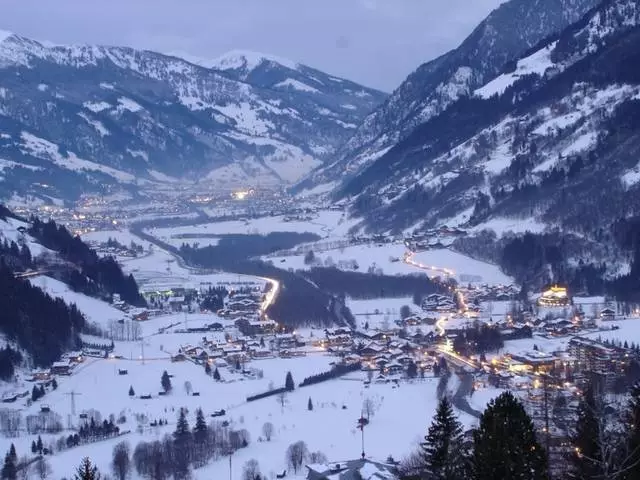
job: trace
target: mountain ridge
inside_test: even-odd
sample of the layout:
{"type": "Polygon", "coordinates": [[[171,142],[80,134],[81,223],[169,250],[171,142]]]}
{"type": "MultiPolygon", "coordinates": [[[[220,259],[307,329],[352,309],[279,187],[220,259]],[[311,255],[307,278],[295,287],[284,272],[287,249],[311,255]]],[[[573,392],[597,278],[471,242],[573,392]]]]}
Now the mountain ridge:
{"type": "Polygon", "coordinates": [[[418,67],[387,99],[379,108],[367,116],[356,132],[338,151],[327,166],[320,167],[297,185],[295,191],[302,191],[324,183],[334,183],[342,176],[349,178],[357,174],[386,153],[399,141],[409,135],[414,128],[441,112],[459,98],[469,94],[483,83],[483,79],[493,77],[511,59],[536,44],[542,39],[576,21],[591,8],[597,4],[598,0],[512,0],[502,4],[487,16],[458,47],[418,67]]]}
{"type": "Polygon", "coordinates": [[[385,97],[382,93],[304,66],[295,71],[271,61],[261,62],[247,78],[240,78],[236,72],[213,70],[169,55],[126,47],[85,46],[49,46],[11,33],[0,44],[0,157],[5,175],[0,187],[0,192],[5,198],[16,190],[23,195],[27,193],[73,199],[82,188],[89,192],[123,189],[134,192],[137,181],[121,186],[121,173],[114,175],[112,170],[153,182],[152,170],[171,177],[206,178],[220,185],[245,185],[254,181],[276,184],[291,183],[319,165],[348,135],[366,114],[385,97]],[[43,148],[36,151],[24,140],[25,134],[43,148]],[[53,185],[52,190],[43,189],[36,185],[53,185]],[[80,163],[93,172],[79,171],[80,163]]]}

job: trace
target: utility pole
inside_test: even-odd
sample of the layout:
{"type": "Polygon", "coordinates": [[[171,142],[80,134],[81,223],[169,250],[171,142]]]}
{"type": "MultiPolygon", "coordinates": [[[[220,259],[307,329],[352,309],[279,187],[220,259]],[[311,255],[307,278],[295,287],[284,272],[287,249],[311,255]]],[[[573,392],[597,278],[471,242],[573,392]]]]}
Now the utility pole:
{"type": "Polygon", "coordinates": [[[141,338],[141,358],[143,366],[145,364],[144,349],[144,338],[141,338]]]}
{"type": "Polygon", "coordinates": [[[364,427],[368,424],[368,420],[364,417],[364,411],[363,413],[362,411],[361,416],[358,420],[358,427],[361,431],[361,447],[362,449],[361,456],[364,461],[365,458],[365,454],[364,433],[364,427]]]}
{"type": "Polygon", "coordinates": [[[72,390],[71,392],[64,394],[70,396],[71,402],[71,412],[74,417],[76,412],[75,405],[75,397],[79,395],[81,395],[81,393],[78,393],[72,390]]]}

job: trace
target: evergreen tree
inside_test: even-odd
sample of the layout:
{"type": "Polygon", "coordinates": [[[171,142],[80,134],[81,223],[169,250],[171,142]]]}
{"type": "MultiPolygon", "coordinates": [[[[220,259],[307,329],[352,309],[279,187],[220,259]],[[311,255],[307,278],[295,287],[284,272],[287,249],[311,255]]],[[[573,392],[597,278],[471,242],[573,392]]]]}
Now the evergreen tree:
{"type": "Polygon", "coordinates": [[[174,434],[174,450],[173,473],[175,479],[186,479],[189,475],[189,466],[191,458],[190,454],[192,443],[192,437],[186,417],[186,413],[184,409],[180,409],[178,420],[174,434]]]}
{"type": "Polygon", "coordinates": [[[410,378],[414,378],[417,376],[418,372],[417,366],[415,362],[413,360],[408,364],[407,371],[407,376],[410,378]]]}
{"type": "Polygon", "coordinates": [[[308,405],[307,407],[309,411],[312,411],[313,409],[313,404],[311,398],[309,397],[308,401],[308,405]]]}
{"type": "Polygon", "coordinates": [[[599,478],[606,478],[602,454],[604,446],[600,444],[603,437],[603,421],[600,417],[602,410],[599,406],[599,402],[593,389],[589,387],[584,393],[577,410],[577,420],[575,433],[573,439],[574,451],[570,455],[571,471],[571,478],[588,480],[599,478]]]}
{"type": "Polygon", "coordinates": [[[8,453],[12,460],[13,460],[14,464],[17,464],[18,456],[17,458],[17,453],[15,447],[16,446],[12,443],[10,446],[9,453],[8,453]]]}
{"type": "Polygon", "coordinates": [[[293,391],[295,387],[292,375],[290,371],[288,371],[286,376],[285,383],[285,389],[288,391],[293,391]]]}
{"type": "Polygon", "coordinates": [[[514,479],[531,480],[542,480],[547,478],[547,469],[546,456],[544,450],[537,442],[533,423],[521,404],[511,392],[505,392],[490,402],[487,408],[481,416],[479,428],[474,431],[473,439],[474,449],[472,457],[473,476],[475,480],[514,479]]]}
{"type": "Polygon", "coordinates": [[[221,377],[217,367],[216,368],[213,375],[214,380],[219,381],[221,380],[221,377]]]}
{"type": "Polygon", "coordinates": [[[235,369],[237,370],[241,370],[241,366],[240,361],[239,359],[236,359],[235,369]]]}
{"type": "MultiPolygon", "coordinates": [[[[5,457],[4,464],[2,469],[1,474],[3,480],[16,480],[17,476],[17,467],[15,458],[8,452],[5,457]]],[[[15,448],[14,451],[15,454],[15,448]]]]}
{"type": "Polygon", "coordinates": [[[422,458],[424,465],[424,473],[427,478],[435,480],[462,480],[468,478],[467,461],[463,452],[462,426],[455,416],[451,403],[447,398],[443,397],[439,404],[435,415],[422,446],[422,458]]]}
{"type": "Polygon", "coordinates": [[[101,477],[96,466],[95,467],[87,456],[82,461],[79,467],[78,467],[74,476],[74,480],[99,480],[101,477]]]}
{"type": "Polygon", "coordinates": [[[38,450],[37,448],[37,444],[36,444],[35,440],[33,440],[31,446],[31,452],[34,454],[36,454],[38,450]]]}
{"type": "Polygon", "coordinates": [[[630,397],[628,408],[626,414],[626,429],[627,427],[626,449],[627,457],[623,461],[621,469],[626,472],[626,478],[629,480],[640,480],[640,384],[636,384],[631,388],[630,397]]]}
{"type": "Polygon", "coordinates": [[[43,444],[42,440],[40,436],[38,436],[37,443],[36,442],[38,452],[41,454],[42,454],[43,450],[43,444]]]}
{"type": "Polygon", "coordinates": [[[58,386],[57,382],[55,378],[53,378],[51,384],[53,390],[56,390],[58,386]]]}
{"type": "Polygon", "coordinates": [[[128,392],[128,395],[132,397],[135,396],[135,392],[132,385],[131,387],[130,385],[130,388],[128,392]]]}
{"type": "Polygon", "coordinates": [[[202,409],[198,408],[196,411],[196,420],[193,433],[194,435],[194,439],[197,444],[204,444],[206,441],[208,433],[208,429],[202,409]]]}
{"type": "Polygon", "coordinates": [[[212,372],[211,371],[211,367],[209,363],[210,362],[205,362],[205,367],[204,367],[206,375],[210,376],[212,372]]]}
{"type": "Polygon", "coordinates": [[[166,370],[165,370],[162,375],[161,380],[161,384],[164,391],[168,393],[172,388],[171,381],[169,376],[166,370]]]}

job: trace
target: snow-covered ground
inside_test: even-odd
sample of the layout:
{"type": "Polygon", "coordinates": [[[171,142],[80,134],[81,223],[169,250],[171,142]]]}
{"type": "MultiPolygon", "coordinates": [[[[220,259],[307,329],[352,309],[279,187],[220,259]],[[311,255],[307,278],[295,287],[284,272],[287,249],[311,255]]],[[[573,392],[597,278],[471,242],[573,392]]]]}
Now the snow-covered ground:
{"type": "MultiPolygon", "coordinates": [[[[357,372],[346,377],[298,389],[288,395],[283,409],[275,397],[247,403],[246,396],[267,390],[270,384],[283,385],[287,371],[291,371],[297,384],[307,376],[327,370],[335,358],[322,353],[311,353],[307,356],[291,359],[268,359],[249,362],[246,368],[262,370],[264,376],[260,379],[249,379],[223,368],[219,369],[224,382],[216,382],[204,372],[202,367],[190,362],[170,362],[167,352],[176,351],[180,344],[197,342],[199,335],[169,333],[146,336],[144,342],[145,361],[140,360],[140,343],[116,342],[115,355],[122,355],[122,359],[87,359],[71,377],[59,377],[59,387],[29,407],[21,403],[13,404],[24,415],[38,412],[42,404],[46,404],[67,423],[71,405],[69,393],[76,392],[75,405],[77,414],[89,409],[99,409],[104,419],[110,414],[127,416],[127,422],[119,428],[133,432],[119,438],[74,448],[49,457],[56,478],[71,475],[80,458],[89,455],[103,473],[109,472],[112,448],[118,441],[127,440],[132,448],[141,440],[150,441],[173,431],[179,407],[188,407],[190,425],[194,422],[195,408],[202,407],[207,417],[214,411],[223,408],[228,411],[225,419],[236,429],[246,428],[252,436],[250,445],[234,454],[234,479],[241,479],[241,464],[254,457],[259,461],[262,471],[268,475],[285,470],[285,451],[291,443],[303,439],[312,451],[322,450],[330,459],[358,458],[360,451],[360,433],[355,427],[365,398],[371,398],[375,405],[375,413],[365,431],[365,452],[373,458],[384,459],[389,455],[401,458],[411,451],[423,437],[436,407],[435,391],[437,379],[430,378],[400,385],[397,389],[390,384],[363,386],[364,374],[357,372]],[[143,434],[138,432],[137,414],[145,414],[149,422],[164,417],[170,422],[166,427],[145,427],[143,434]],[[172,375],[173,392],[166,396],[159,396],[161,375],[165,369],[172,375]],[[262,424],[266,422],[274,423],[275,435],[271,442],[260,442],[262,424]],[[187,395],[184,385],[188,381],[199,397],[187,395]],[[142,400],[136,397],[147,393],[153,395],[151,400],[142,400]],[[136,398],[128,397],[129,386],[134,387],[136,398]],[[306,410],[309,397],[314,405],[313,411],[306,410]],[[118,369],[127,369],[128,375],[119,375],[118,369]]],[[[225,458],[215,461],[195,472],[194,478],[227,478],[229,461],[225,458]]],[[[28,452],[34,436],[24,435],[13,440],[19,455],[28,452]]],[[[160,317],[145,323],[145,334],[183,316],[179,315],[173,319],[160,317]]],[[[55,439],[56,435],[42,436],[46,443],[55,439]]],[[[471,417],[461,416],[466,425],[472,423],[471,417]]]]}
{"type": "Polygon", "coordinates": [[[422,273],[417,269],[402,262],[406,249],[403,244],[364,244],[326,250],[313,249],[315,261],[309,264],[305,264],[305,255],[273,256],[264,256],[264,260],[272,261],[277,267],[298,270],[303,270],[318,266],[333,266],[346,270],[355,270],[367,273],[371,267],[378,273],[389,275],[422,273]],[[353,268],[357,265],[357,269],[353,268]]]}
{"type": "MultiPolygon", "coordinates": [[[[267,234],[273,232],[305,232],[314,233],[324,238],[345,238],[350,228],[355,225],[355,221],[347,219],[342,212],[332,211],[322,211],[312,220],[302,220],[284,221],[284,216],[264,217],[244,221],[240,220],[219,222],[182,227],[162,228],[155,228],[149,229],[148,233],[164,241],[175,241],[177,235],[188,234],[222,235],[227,234],[267,234]]],[[[192,239],[191,242],[199,242],[201,239],[192,239]]],[[[185,241],[181,239],[179,243],[185,241]]]]}
{"type": "Polygon", "coordinates": [[[415,253],[413,260],[421,264],[435,267],[438,269],[446,269],[454,271],[453,276],[462,283],[478,283],[499,284],[506,285],[514,283],[513,279],[502,272],[497,266],[481,261],[472,258],[448,249],[435,249],[415,253]]]}
{"type": "Polygon", "coordinates": [[[124,318],[124,313],[105,302],[71,290],[67,285],[53,278],[45,276],[39,276],[29,279],[30,283],[39,287],[53,297],[57,297],[61,298],[68,304],[76,304],[77,308],[84,314],[88,322],[97,324],[103,328],[107,328],[111,321],[117,321],[124,318]]]}

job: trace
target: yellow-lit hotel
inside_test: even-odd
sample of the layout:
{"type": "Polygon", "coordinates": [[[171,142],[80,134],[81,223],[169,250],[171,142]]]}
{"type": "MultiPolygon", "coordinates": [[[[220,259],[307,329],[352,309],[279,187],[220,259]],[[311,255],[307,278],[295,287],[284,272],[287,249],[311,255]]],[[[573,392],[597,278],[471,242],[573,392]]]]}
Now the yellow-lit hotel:
{"type": "Polygon", "coordinates": [[[561,286],[555,285],[544,291],[538,300],[538,305],[548,307],[561,307],[566,306],[571,304],[571,300],[569,296],[567,288],[561,286]]]}

